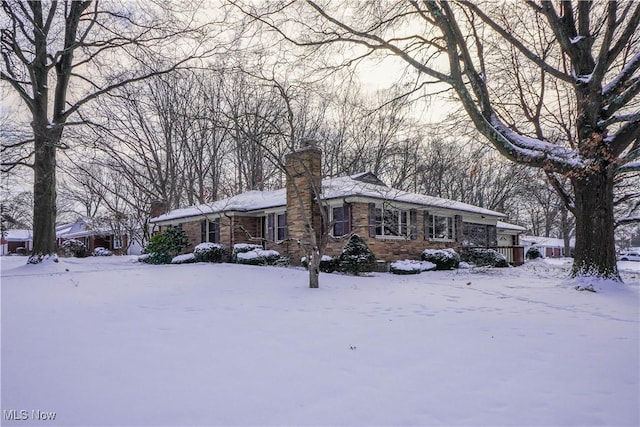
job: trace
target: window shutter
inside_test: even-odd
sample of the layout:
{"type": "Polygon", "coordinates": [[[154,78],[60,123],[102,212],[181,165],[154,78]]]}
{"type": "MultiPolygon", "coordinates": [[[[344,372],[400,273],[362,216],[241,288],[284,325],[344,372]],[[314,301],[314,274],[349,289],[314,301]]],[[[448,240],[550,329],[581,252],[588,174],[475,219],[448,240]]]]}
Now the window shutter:
{"type": "Polygon", "coordinates": [[[375,204],[373,203],[369,203],[369,236],[371,237],[375,237],[376,235],[376,217],[375,204]]]}
{"type": "Polygon", "coordinates": [[[487,228],[487,237],[488,243],[487,241],[488,246],[497,246],[497,230],[496,226],[492,225],[488,225],[487,228]]]}
{"type": "Polygon", "coordinates": [[[352,205],[348,203],[344,205],[344,211],[345,219],[346,223],[344,232],[347,234],[351,233],[352,227],[352,205]]]}
{"type": "Polygon", "coordinates": [[[274,228],[274,214],[272,213],[273,214],[268,214],[267,219],[267,237],[269,241],[275,241],[274,228]]]}
{"type": "Polygon", "coordinates": [[[285,210],[284,217],[284,239],[288,239],[288,214],[285,210]]]}
{"type": "Polygon", "coordinates": [[[424,210],[423,215],[423,236],[424,240],[429,240],[429,212],[424,210]]]}
{"type": "Polygon", "coordinates": [[[200,242],[202,243],[207,241],[207,220],[202,220],[200,221],[201,229],[201,237],[200,242]]]}
{"type": "Polygon", "coordinates": [[[462,242],[464,239],[464,233],[463,220],[461,215],[455,215],[454,219],[453,232],[453,236],[450,236],[457,242],[462,242]]]}
{"type": "Polygon", "coordinates": [[[216,243],[220,243],[220,220],[218,217],[214,222],[213,224],[214,228],[214,238],[213,242],[216,243]]]}
{"type": "Polygon", "coordinates": [[[409,219],[410,221],[409,225],[410,227],[410,239],[412,240],[416,240],[417,238],[418,233],[417,224],[417,210],[415,209],[411,209],[409,213],[410,215],[409,219]]]}

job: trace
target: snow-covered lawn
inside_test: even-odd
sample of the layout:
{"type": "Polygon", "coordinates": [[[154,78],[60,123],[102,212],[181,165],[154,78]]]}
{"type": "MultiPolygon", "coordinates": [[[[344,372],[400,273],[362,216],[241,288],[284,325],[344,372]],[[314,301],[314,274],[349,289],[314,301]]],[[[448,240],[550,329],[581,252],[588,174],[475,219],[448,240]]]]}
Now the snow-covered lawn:
{"type": "Polygon", "coordinates": [[[132,262],[130,257],[63,258],[59,264],[26,266],[22,257],[1,258],[2,360],[1,384],[3,425],[117,425],[121,426],[284,425],[610,425],[640,425],[640,321],[639,317],[640,263],[621,263],[626,285],[596,293],[574,291],[565,280],[568,263],[536,261],[519,268],[425,272],[419,275],[397,276],[382,273],[367,277],[321,274],[320,289],[307,289],[307,273],[301,269],[224,264],[144,265],[132,262]],[[39,412],[50,418],[55,413],[54,421],[36,421],[39,412]]]}

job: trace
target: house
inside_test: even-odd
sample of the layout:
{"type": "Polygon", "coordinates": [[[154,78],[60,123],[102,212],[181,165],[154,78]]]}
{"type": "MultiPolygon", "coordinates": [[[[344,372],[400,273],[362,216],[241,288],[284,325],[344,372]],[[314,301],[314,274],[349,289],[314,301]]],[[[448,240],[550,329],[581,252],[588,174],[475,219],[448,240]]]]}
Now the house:
{"type": "Polygon", "coordinates": [[[28,254],[31,252],[33,245],[32,231],[24,229],[8,229],[2,234],[0,244],[0,255],[17,254],[28,254]]]}
{"type": "Polygon", "coordinates": [[[60,246],[64,241],[73,239],[81,241],[86,247],[91,254],[98,247],[105,248],[117,254],[121,254],[126,250],[128,242],[128,236],[124,235],[120,236],[115,236],[113,230],[106,228],[95,228],[91,227],[88,221],[82,218],[78,218],[75,223],[66,224],[56,227],[56,233],[57,245],[60,246]]]}
{"type": "Polygon", "coordinates": [[[521,243],[520,238],[527,230],[526,228],[518,225],[508,223],[498,220],[496,224],[497,230],[497,247],[494,249],[501,253],[506,257],[508,262],[514,265],[520,265],[524,263],[525,255],[525,250],[521,243]]]}
{"type": "MultiPolygon", "coordinates": [[[[327,255],[338,255],[350,234],[357,233],[363,238],[379,260],[389,262],[402,259],[416,259],[425,248],[459,248],[463,246],[497,247],[499,241],[506,241],[511,247],[518,241],[513,238],[521,231],[504,227],[499,230],[497,224],[504,214],[465,203],[408,192],[388,187],[374,175],[369,173],[326,179],[321,178],[322,152],[315,146],[307,146],[285,156],[287,179],[285,188],[269,191],[249,191],[223,200],[174,210],[163,213],[154,204],[151,222],[156,233],[167,227],[182,227],[191,242],[188,252],[197,244],[206,241],[220,243],[228,247],[238,243],[260,243],[270,249],[275,249],[295,263],[303,254],[298,244],[308,242],[310,229],[318,233],[324,223],[329,223],[329,239],[325,251],[327,255]]],[[[524,259],[515,259],[514,263],[521,263],[524,259]]]]}
{"type": "MultiPolygon", "coordinates": [[[[548,258],[559,258],[572,256],[572,253],[566,254],[565,251],[564,240],[558,238],[544,237],[528,235],[522,235],[520,240],[525,249],[525,255],[529,250],[531,248],[537,248],[542,256],[548,258]]],[[[575,239],[570,239],[570,248],[573,253],[575,247],[575,239]]]]}

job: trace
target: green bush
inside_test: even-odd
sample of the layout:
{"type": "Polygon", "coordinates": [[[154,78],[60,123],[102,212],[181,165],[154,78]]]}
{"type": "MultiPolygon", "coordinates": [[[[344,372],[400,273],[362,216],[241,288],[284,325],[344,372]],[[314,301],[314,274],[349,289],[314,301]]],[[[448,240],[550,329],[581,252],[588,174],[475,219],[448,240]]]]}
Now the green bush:
{"type": "Polygon", "coordinates": [[[256,250],[261,250],[263,249],[262,245],[254,244],[241,243],[239,244],[235,244],[233,247],[231,260],[235,263],[238,262],[237,254],[244,253],[250,252],[256,250]]]}
{"type": "Polygon", "coordinates": [[[280,259],[280,255],[277,251],[273,250],[265,250],[260,247],[260,249],[257,248],[249,251],[240,252],[236,254],[236,261],[238,264],[261,265],[275,265],[280,259]]]}
{"type": "Polygon", "coordinates": [[[505,256],[492,249],[480,248],[465,248],[462,252],[462,259],[477,266],[488,266],[502,268],[509,266],[505,256]]]}
{"type": "Polygon", "coordinates": [[[461,260],[459,255],[453,249],[447,248],[449,249],[428,249],[424,250],[421,256],[422,260],[430,262],[436,265],[435,270],[450,270],[458,268],[461,260]]]}
{"type": "Polygon", "coordinates": [[[526,254],[526,258],[531,260],[539,258],[542,258],[542,254],[541,253],[537,247],[530,247],[526,254]]]}
{"type": "Polygon", "coordinates": [[[223,262],[226,255],[226,252],[222,245],[214,243],[209,242],[205,242],[196,246],[194,250],[194,254],[195,262],[205,262],[218,263],[223,262]]]}
{"type": "Polygon", "coordinates": [[[389,272],[393,274],[402,275],[407,275],[420,274],[423,269],[420,261],[404,260],[406,261],[400,261],[392,262],[389,267],[389,272]]]}
{"type": "MultiPolygon", "coordinates": [[[[319,267],[320,271],[326,273],[331,273],[336,271],[337,267],[337,259],[323,254],[319,267]]],[[[308,269],[308,263],[306,257],[302,257],[301,262],[302,266],[308,269]]]]}
{"type": "Polygon", "coordinates": [[[356,275],[360,273],[374,271],[376,267],[376,257],[362,238],[355,234],[354,233],[344,247],[341,254],[336,261],[336,270],[344,273],[356,275]]]}
{"type": "Polygon", "coordinates": [[[87,247],[82,241],[74,239],[70,239],[64,241],[61,245],[62,250],[65,256],[71,256],[75,257],[82,258],[89,256],[89,252],[87,247]]]}
{"type": "Polygon", "coordinates": [[[195,257],[193,253],[187,253],[189,254],[178,255],[171,260],[171,264],[185,264],[194,263],[196,262],[195,257]]]}
{"type": "Polygon", "coordinates": [[[152,264],[167,264],[171,263],[172,259],[185,249],[189,244],[186,234],[182,228],[172,227],[166,229],[162,232],[151,237],[150,241],[145,248],[145,253],[149,255],[143,259],[144,262],[152,264]]]}

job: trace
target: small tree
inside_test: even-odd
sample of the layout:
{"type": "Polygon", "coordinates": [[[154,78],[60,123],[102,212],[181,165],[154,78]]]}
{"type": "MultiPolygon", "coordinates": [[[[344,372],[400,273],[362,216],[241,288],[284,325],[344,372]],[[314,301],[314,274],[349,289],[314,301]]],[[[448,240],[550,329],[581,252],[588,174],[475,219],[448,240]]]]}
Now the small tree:
{"type": "Polygon", "coordinates": [[[145,262],[153,264],[167,264],[171,263],[171,260],[186,248],[189,244],[189,242],[185,232],[181,228],[171,227],[158,234],[152,236],[148,244],[145,248],[145,252],[149,255],[145,260],[145,262]]]}
{"type": "Polygon", "coordinates": [[[354,234],[349,239],[337,261],[337,270],[345,273],[357,275],[362,272],[375,270],[376,260],[375,256],[366,243],[360,236],[354,234]]]}

